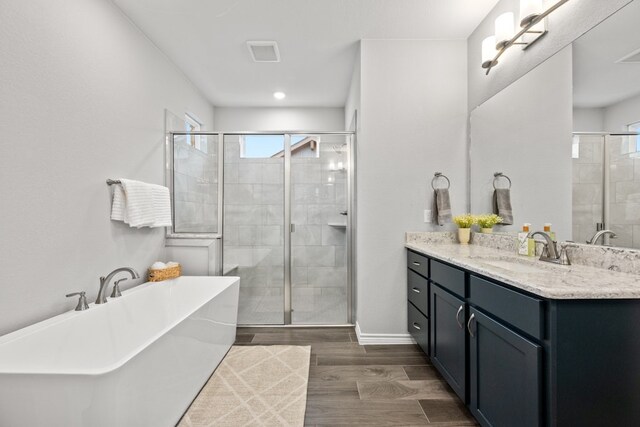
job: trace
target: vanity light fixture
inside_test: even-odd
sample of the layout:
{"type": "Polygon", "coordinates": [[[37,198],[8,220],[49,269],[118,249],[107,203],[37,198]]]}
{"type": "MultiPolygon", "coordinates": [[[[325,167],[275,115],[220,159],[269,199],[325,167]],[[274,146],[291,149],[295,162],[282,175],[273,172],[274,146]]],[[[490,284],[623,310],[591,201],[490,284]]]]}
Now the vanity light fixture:
{"type": "Polygon", "coordinates": [[[519,16],[521,29],[516,34],[514,13],[508,12],[501,14],[495,21],[495,35],[484,39],[482,43],[482,68],[486,69],[487,76],[491,69],[497,65],[499,59],[507,49],[515,45],[524,45],[523,49],[526,49],[534,44],[538,40],[547,33],[545,18],[569,0],[561,0],[544,10],[542,0],[520,0],[520,11],[519,16]],[[493,41],[493,53],[490,46],[493,41]]]}
{"type": "Polygon", "coordinates": [[[275,99],[280,100],[284,99],[286,96],[287,95],[283,92],[279,91],[275,92],[274,91],[273,95],[275,99]]]}

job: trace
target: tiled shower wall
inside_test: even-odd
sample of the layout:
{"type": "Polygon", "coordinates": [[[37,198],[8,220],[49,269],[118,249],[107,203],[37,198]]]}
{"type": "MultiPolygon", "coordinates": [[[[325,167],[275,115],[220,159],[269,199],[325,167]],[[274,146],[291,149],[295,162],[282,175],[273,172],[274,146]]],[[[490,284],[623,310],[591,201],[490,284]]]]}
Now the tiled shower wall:
{"type": "MultiPolygon", "coordinates": [[[[240,158],[239,136],[225,136],[224,227],[223,236],[225,269],[237,266],[235,273],[241,277],[241,289],[239,323],[283,323],[284,257],[284,162],[282,158],[251,159],[240,158]]],[[[292,157],[292,223],[296,225],[292,237],[292,291],[293,323],[346,323],[346,290],[347,280],[346,257],[346,228],[338,226],[346,223],[346,217],[338,213],[346,209],[346,173],[342,171],[330,171],[330,164],[336,165],[341,161],[346,165],[346,153],[340,154],[334,150],[333,143],[320,144],[320,158],[292,157]]]]}
{"type": "Polygon", "coordinates": [[[199,136],[198,148],[191,145],[191,137],[182,135],[174,137],[174,189],[175,231],[179,233],[217,233],[218,212],[217,207],[218,187],[217,136],[199,136]]]}

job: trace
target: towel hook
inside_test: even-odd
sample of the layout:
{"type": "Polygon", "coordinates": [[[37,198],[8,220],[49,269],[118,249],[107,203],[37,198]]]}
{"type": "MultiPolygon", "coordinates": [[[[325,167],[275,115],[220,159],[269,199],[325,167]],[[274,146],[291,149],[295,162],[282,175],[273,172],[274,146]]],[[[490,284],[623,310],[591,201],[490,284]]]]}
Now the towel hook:
{"type": "Polygon", "coordinates": [[[442,173],[440,172],[436,172],[434,175],[434,177],[431,182],[431,185],[434,191],[436,190],[436,189],[435,185],[438,179],[439,178],[443,178],[447,181],[447,185],[446,189],[449,189],[451,185],[449,178],[442,173]]]}
{"type": "Polygon", "coordinates": [[[511,189],[512,185],[512,182],[510,178],[506,175],[501,172],[495,172],[494,175],[493,185],[494,189],[497,189],[496,185],[497,181],[501,178],[503,178],[507,180],[509,184],[508,189],[511,189]]]}

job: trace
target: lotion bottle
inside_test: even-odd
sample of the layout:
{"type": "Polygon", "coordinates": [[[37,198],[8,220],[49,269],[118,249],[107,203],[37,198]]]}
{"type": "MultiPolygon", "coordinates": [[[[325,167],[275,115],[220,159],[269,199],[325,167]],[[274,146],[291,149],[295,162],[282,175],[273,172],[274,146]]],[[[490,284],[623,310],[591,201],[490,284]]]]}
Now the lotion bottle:
{"type": "Polygon", "coordinates": [[[554,242],[555,240],[556,242],[556,234],[551,229],[552,224],[550,223],[545,223],[544,226],[544,232],[548,234],[554,242]]]}

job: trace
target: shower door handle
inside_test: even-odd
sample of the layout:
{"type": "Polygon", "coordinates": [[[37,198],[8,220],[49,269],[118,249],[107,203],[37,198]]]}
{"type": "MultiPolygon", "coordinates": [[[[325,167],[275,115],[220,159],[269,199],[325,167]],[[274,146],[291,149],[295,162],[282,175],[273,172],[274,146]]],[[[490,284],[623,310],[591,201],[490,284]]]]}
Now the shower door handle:
{"type": "Polygon", "coordinates": [[[290,224],[290,231],[291,233],[295,232],[295,224],[291,223],[293,224],[290,224]]]}

